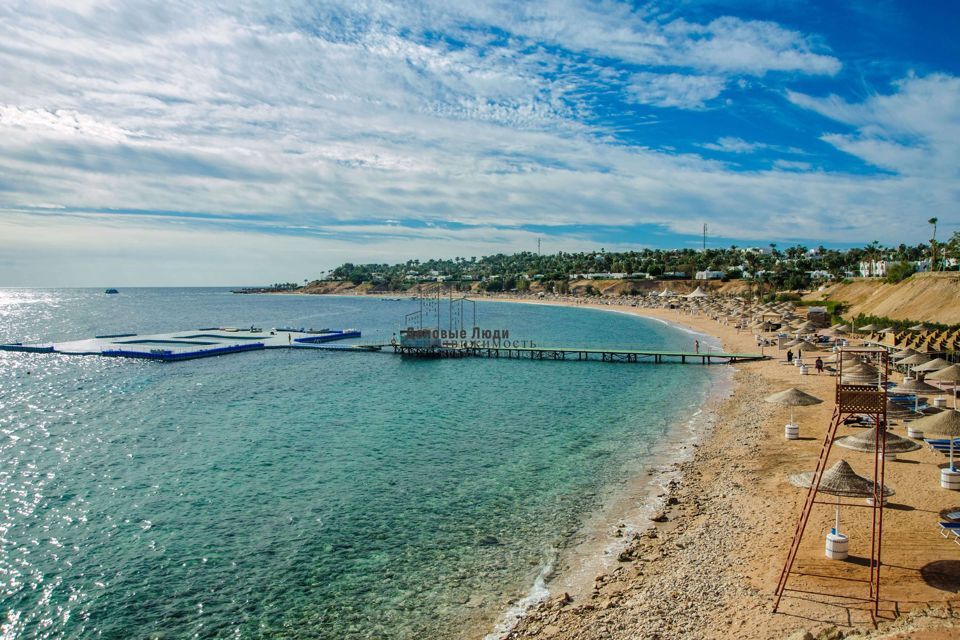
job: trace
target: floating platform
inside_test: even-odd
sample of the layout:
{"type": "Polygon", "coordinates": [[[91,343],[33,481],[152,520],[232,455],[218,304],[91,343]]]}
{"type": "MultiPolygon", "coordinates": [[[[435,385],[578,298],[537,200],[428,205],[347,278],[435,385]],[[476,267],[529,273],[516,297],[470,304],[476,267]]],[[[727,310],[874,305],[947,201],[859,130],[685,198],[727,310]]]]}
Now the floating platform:
{"type": "Polygon", "coordinates": [[[301,329],[265,329],[205,328],[171,333],[143,335],[131,333],[104,335],[85,340],[35,344],[14,343],[0,345],[0,351],[77,355],[94,355],[166,361],[177,361],[225,355],[265,349],[288,348],[371,351],[377,348],[368,346],[334,345],[326,343],[361,337],[361,331],[352,329],[338,330],[325,329],[320,331],[301,329]]]}

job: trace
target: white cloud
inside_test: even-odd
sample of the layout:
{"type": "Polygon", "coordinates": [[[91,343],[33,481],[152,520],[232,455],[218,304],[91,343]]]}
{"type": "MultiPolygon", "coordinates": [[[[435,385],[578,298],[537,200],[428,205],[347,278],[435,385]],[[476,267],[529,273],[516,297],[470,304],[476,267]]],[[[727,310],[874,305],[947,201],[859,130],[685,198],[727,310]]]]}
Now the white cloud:
{"type": "Polygon", "coordinates": [[[757,142],[749,142],[738,137],[721,137],[714,143],[704,143],[699,146],[710,150],[727,153],[742,154],[748,154],[761,149],[769,148],[769,145],[757,142]]]}
{"type": "Polygon", "coordinates": [[[707,76],[687,75],[674,73],[662,74],[643,72],[634,75],[628,87],[630,98],[636,102],[661,107],[675,107],[685,109],[703,109],[707,102],[717,97],[725,87],[725,79],[715,76],[707,76]]]}
{"type": "MultiPolygon", "coordinates": [[[[652,106],[703,109],[739,76],[779,72],[830,75],[840,63],[811,37],[770,23],[723,17],[704,24],[660,18],[656,12],[617,2],[367,2],[319,4],[241,1],[217,5],[175,1],[147,5],[118,1],[53,6],[31,1],[0,4],[0,207],[0,217],[35,203],[72,210],[186,211],[221,214],[244,229],[222,227],[223,243],[208,223],[176,221],[199,230],[196,243],[174,235],[198,254],[175,259],[242,266],[244,253],[256,246],[263,257],[264,279],[284,279],[296,265],[394,257],[508,250],[534,244],[522,225],[557,226],[558,246],[587,248],[590,238],[565,234],[566,225],[658,225],[695,234],[705,218],[716,232],[740,238],[782,237],[772,214],[793,215],[797,236],[852,240],[864,229],[880,228],[892,238],[912,237],[908,218],[934,206],[956,204],[950,186],[913,171],[892,178],[809,174],[796,164],[789,171],[739,172],[705,158],[626,143],[594,119],[597,96],[614,95],[652,106]],[[428,230],[369,226],[369,219],[417,220],[438,225],[428,230]],[[317,238],[292,238],[280,228],[316,234],[317,238]],[[472,225],[456,233],[442,224],[449,221],[472,225]],[[218,245],[205,255],[200,240],[218,245]]],[[[924,101],[940,97],[938,122],[957,112],[938,89],[902,85],[898,94],[918,95],[888,108],[789,94],[794,103],[848,123],[857,131],[825,134],[830,143],[900,166],[920,164],[925,153],[947,159],[949,135],[934,145],[932,128],[910,137],[906,124],[931,111],[924,101]],[[888,111],[912,113],[901,126],[888,111]]],[[[109,248],[100,238],[144,243],[139,254],[161,266],[163,216],[135,223],[130,217],[44,218],[45,237],[31,239],[23,229],[38,219],[32,214],[0,235],[0,252],[33,246],[38,256],[94,255],[109,248]]],[[[731,153],[783,149],[730,137],[703,146],[731,153]]],[[[60,272],[18,251],[35,274],[60,272]]],[[[204,282],[226,282],[218,270],[204,282]]]]}
{"type": "Polygon", "coordinates": [[[785,71],[832,75],[841,69],[840,62],[803,34],[769,22],[746,20],[730,16],[721,17],[705,24],[678,19],[663,22],[655,5],[636,10],[626,3],[613,1],[585,2],[574,0],[550,0],[534,3],[492,2],[457,5],[438,0],[432,7],[431,17],[446,24],[481,23],[494,25],[516,35],[577,51],[620,59],[634,64],[691,67],[703,71],[762,75],[769,71],[785,71]]]}
{"type": "Polygon", "coordinates": [[[802,35],[770,22],[741,20],[733,17],[721,17],[703,26],[680,21],[667,25],[666,30],[677,35],[671,62],[701,69],[744,73],[754,75],[762,75],[771,71],[797,71],[809,74],[834,75],[841,69],[841,63],[833,56],[815,52],[815,47],[802,35]]]}
{"type": "Polygon", "coordinates": [[[960,147],[956,142],[960,137],[960,77],[944,74],[932,74],[924,77],[910,76],[895,83],[892,94],[872,94],[860,103],[850,103],[837,96],[816,97],[789,91],[788,96],[792,103],[854,128],[854,133],[827,133],[822,139],[841,150],[861,158],[871,164],[905,175],[952,179],[960,178],[960,147]]]}
{"type": "Polygon", "coordinates": [[[43,109],[26,109],[11,105],[0,105],[0,128],[7,127],[28,131],[33,135],[44,136],[93,138],[113,142],[128,141],[133,133],[109,123],[100,122],[90,116],[69,110],[50,111],[43,109]]]}
{"type": "Polygon", "coordinates": [[[774,161],[773,166],[777,169],[791,171],[809,171],[812,167],[811,163],[801,161],[778,159],[774,161]]]}

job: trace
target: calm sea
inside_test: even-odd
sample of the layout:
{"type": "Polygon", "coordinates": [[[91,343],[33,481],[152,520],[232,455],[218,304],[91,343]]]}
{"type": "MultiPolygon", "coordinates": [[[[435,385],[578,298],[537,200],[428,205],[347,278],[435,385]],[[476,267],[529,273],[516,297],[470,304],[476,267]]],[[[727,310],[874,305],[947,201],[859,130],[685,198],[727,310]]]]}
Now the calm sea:
{"type": "MultiPolygon", "coordinates": [[[[713,372],[706,367],[472,359],[433,361],[405,359],[386,354],[278,350],[167,364],[129,360],[0,352],[0,587],[2,591],[2,638],[441,638],[457,636],[467,624],[491,620],[528,591],[542,568],[625,477],[642,467],[656,442],[700,405],[713,372]]],[[[120,332],[150,333],[214,326],[359,327],[367,338],[389,339],[416,302],[315,296],[233,295],[223,289],[129,289],[109,297],[100,290],[18,290],[0,290],[0,342],[66,340],[120,332]]],[[[652,321],[601,311],[499,303],[477,303],[477,323],[542,343],[691,349],[694,336],[652,321]]]]}

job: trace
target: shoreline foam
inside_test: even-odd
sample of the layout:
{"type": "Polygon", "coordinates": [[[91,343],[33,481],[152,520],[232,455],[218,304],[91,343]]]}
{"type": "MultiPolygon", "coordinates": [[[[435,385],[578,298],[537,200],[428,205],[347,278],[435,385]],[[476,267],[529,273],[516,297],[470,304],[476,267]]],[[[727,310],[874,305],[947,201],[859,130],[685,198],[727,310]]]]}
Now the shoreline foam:
{"type": "MultiPolygon", "coordinates": [[[[544,565],[527,594],[501,613],[492,630],[482,636],[483,640],[503,640],[520,623],[531,609],[559,593],[565,597],[584,598],[592,592],[596,576],[611,572],[631,542],[654,527],[653,517],[665,508],[670,487],[682,480],[681,464],[692,459],[694,451],[707,438],[715,422],[715,408],[734,391],[732,369],[721,369],[710,386],[692,406],[695,412],[678,417],[642,463],[630,470],[621,487],[613,490],[600,507],[587,516],[575,536],[583,539],[569,547],[554,551],[554,556],[544,565]]],[[[719,337],[671,320],[646,315],[631,309],[537,301],[487,300],[497,302],[585,308],[650,320],[704,339],[706,347],[723,348],[723,342],[719,337]]]]}

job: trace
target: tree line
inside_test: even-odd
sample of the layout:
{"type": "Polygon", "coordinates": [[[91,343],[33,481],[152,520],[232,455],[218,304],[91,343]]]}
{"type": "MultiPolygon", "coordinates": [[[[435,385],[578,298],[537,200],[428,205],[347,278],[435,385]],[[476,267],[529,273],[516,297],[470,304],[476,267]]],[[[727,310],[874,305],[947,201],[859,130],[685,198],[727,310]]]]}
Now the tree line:
{"type": "Polygon", "coordinates": [[[780,290],[805,289],[819,279],[842,280],[850,274],[859,275],[860,262],[885,260],[895,263],[888,271],[888,277],[899,279],[909,276],[914,270],[913,262],[930,259],[935,254],[938,263],[953,258],[960,258],[960,232],[955,232],[949,241],[933,244],[882,246],[876,241],[862,247],[839,250],[820,246],[812,249],[802,244],[781,248],[774,243],[762,248],[746,248],[738,247],[697,249],[645,249],[623,252],[600,251],[546,254],[525,252],[444,259],[414,260],[393,264],[342,264],[320,279],[349,281],[355,284],[370,283],[394,290],[404,290],[425,279],[439,278],[468,286],[477,281],[486,290],[526,289],[532,279],[551,284],[545,288],[562,291],[571,276],[582,274],[611,273],[663,279],[674,277],[692,278],[699,271],[721,272],[723,279],[753,278],[780,290]]]}

